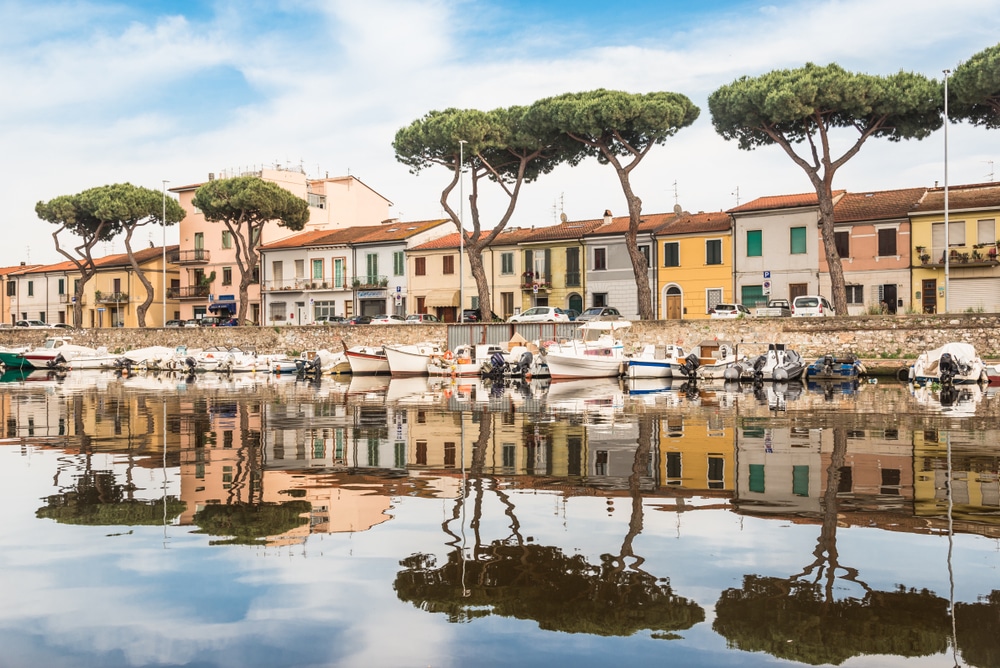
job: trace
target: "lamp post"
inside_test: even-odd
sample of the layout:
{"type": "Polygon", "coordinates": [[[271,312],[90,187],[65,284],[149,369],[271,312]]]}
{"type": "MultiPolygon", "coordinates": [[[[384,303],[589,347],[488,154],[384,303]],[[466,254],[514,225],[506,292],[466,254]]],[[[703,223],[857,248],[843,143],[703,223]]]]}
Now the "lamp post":
{"type": "Polygon", "coordinates": [[[460,199],[459,222],[460,247],[459,266],[460,289],[459,292],[459,323],[464,324],[464,196],[463,192],[464,174],[464,145],[467,140],[459,140],[460,151],[459,170],[459,191],[460,199]]]}
{"type": "Polygon", "coordinates": [[[162,180],[162,216],[161,220],[162,228],[162,294],[161,298],[162,302],[162,314],[161,327],[165,327],[167,319],[166,317],[167,307],[167,273],[166,250],[166,226],[165,211],[166,207],[165,200],[165,187],[169,180],[162,180]]]}
{"type": "Polygon", "coordinates": [[[944,73],[944,242],[945,246],[944,253],[944,312],[948,314],[949,310],[950,284],[949,286],[950,261],[949,212],[948,166],[948,124],[949,120],[948,103],[948,76],[951,71],[945,68],[944,73]]]}

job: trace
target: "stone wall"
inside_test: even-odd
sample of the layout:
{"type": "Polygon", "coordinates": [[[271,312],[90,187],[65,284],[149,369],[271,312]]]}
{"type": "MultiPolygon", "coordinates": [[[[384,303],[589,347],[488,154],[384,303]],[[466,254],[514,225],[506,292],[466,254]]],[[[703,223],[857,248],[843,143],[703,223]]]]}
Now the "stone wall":
{"type": "MultiPolygon", "coordinates": [[[[689,348],[706,339],[726,340],[746,345],[782,342],[809,358],[828,353],[858,355],[865,358],[911,359],[923,351],[954,341],[970,342],[983,358],[1000,359],[1000,315],[957,314],[953,315],[863,316],[844,318],[754,318],[738,320],[656,321],[635,321],[627,338],[630,343],[675,343],[689,348]]],[[[448,325],[414,325],[364,326],[316,326],[67,330],[32,330],[0,329],[0,346],[39,345],[50,335],[70,335],[75,343],[94,347],[105,346],[113,352],[153,345],[203,347],[222,345],[252,348],[262,353],[291,353],[322,348],[340,351],[341,339],[349,345],[434,341],[444,344],[448,325]]],[[[503,325],[512,334],[513,326],[503,325]]]]}

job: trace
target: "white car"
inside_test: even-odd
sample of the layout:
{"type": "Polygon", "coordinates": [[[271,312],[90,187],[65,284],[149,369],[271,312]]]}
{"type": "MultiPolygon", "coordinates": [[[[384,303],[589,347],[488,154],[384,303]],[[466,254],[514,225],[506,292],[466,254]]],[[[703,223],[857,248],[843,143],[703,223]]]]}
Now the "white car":
{"type": "Polygon", "coordinates": [[[792,317],[835,317],[836,313],[834,308],[830,302],[824,297],[820,295],[803,295],[795,298],[792,303],[792,317]]]}
{"type": "Polygon", "coordinates": [[[18,328],[43,329],[50,329],[51,326],[40,320],[17,320],[14,326],[18,328]]]}
{"type": "Polygon", "coordinates": [[[515,314],[508,319],[508,323],[560,322],[570,322],[570,318],[561,308],[546,306],[540,306],[531,308],[519,314],[515,314]]]}
{"type": "Polygon", "coordinates": [[[370,324],[392,325],[397,324],[404,324],[405,320],[402,316],[394,314],[379,314],[372,317],[370,324]]]}
{"type": "Polygon", "coordinates": [[[718,304],[710,310],[710,318],[717,319],[726,319],[749,318],[754,316],[748,308],[740,304],[718,304]]]}

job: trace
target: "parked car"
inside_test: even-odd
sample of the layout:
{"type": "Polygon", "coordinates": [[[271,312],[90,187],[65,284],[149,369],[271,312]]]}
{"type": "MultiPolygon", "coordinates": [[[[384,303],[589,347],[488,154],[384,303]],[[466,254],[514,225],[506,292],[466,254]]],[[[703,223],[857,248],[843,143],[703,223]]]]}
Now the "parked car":
{"type": "Polygon", "coordinates": [[[55,323],[51,325],[51,328],[58,329],[74,329],[73,325],[66,323],[55,323]]]}
{"type": "Polygon", "coordinates": [[[406,316],[405,321],[408,324],[440,323],[440,319],[436,316],[432,314],[411,314],[406,316]]]}
{"type": "Polygon", "coordinates": [[[312,324],[317,325],[339,325],[348,324],[348,319],[342,316],[321,316],[314,319],[312,324]]]}
{"type": "MultiPolygon", "coordinates": [[[[464,322],[480,322],[480,311],[477,309],[463,309],[463,318],[464,322]]],[[[491,311],[490,316],[493,322],[501,322],[504,320],[491,311]]]]}
{"type": "Polygon", "coordinates": [[[243,319],[242,321],[237,317],[230,317],[228,318],[221,318],[217,325],[221,327],[225,326],[229,327],[238,326],[252,326],[256,323],[248,319],[243,319]]]}
{"type": "Polygon", "coordinates": [[[214,316],[203,316],[199,321],[198,319],[199,326],[206,327],[214,327],[219,325],[225,318],[214,316]]]}
{"type": "Polygon", "coordinates": [[[718,304],[713,308],[709,310],[710,318],[717,319],[726,319],[749,318],[754,316],[749,309],[741,304],[718,304]]]}
{"type": "Polygon", "coordinates": [[[549,322],[569,322],[569,316],[562,309],[548,306],[540,306],[531,308],[519,314],[515,314],[508,319],[508,323],[549,322]]]}
{"type": "Polygon", "coordinates": [[[404,324],[405,320],[402,316],[394,314],[379,314],[372,317],[370,324],[380,324],[385,325],[404,324]]]}
{"type": "Polygon", "coordinates": [[[772,299],[767,302],[766,306],[756,308],[756,317],[787,317],[791,315],[791,305],[787,299],[772,299]]]}
{"type": "Polygon", "coordinates": [[[617,308],[605,306],[603,307],[593,307],[586,309],[583,313],[576,317],[576,320],[582,322],[597,320],[605,321],[610,320],[623,320],[624,318],[617,308]]]}
{"type": "Polygon", "coordinates": [[[167,320],[164,326],[167,327],[185,327],[185,321],[180,319],[170,319],[172,320],[167,320]]]}
{"type": "Polygon", "coordinates": [[[195,318],[191,318],[184,321],[184,327],[200,327],[200,319],[195,318]]]}
{"type": "Polygon", "coordinates": [[[581,313],[575,309],[563,309],[565,313],[570,317],[570,321],[576,321],[580,317],[581,313]]]}
{"type": "Polygon", "coordinates": [[[353,325],[370,324],[372,321],[372,317],[365,315],[357,315],[352,317],[348,320],[348,324],[353,325]]]}
{"type": "Polygon", "coordinates": [[[44,329],[50,329],[51,327],[43,321],[39,320],[17,320],[14,326],[21,328],[44,329]]]}
{"type": "Polygon", "coordinates": [[[792,305],[792,317],[835,317],[836,313],[831,303],[824,297],[820,295],[805,295],[794,298],[792,305]]]}

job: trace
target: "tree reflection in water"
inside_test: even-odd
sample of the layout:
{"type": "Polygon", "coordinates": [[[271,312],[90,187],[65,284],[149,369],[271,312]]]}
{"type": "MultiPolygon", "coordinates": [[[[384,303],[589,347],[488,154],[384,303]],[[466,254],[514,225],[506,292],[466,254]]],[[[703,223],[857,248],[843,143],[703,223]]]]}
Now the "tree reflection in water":
{"type": "Polygon", "coordinates": [[[480,418],[480,433],[474,448],[470,474],[474,503],[470,526],[475,537],[471,555],[466,556],[461,537],[449,525],[460,517],[467,491],[459,498],[451,518],[442,524],[452,549],[441,566],[433,555],[416,554],[400,562],[404,569],[398,573],[394,585],[398,597],[426,611],[446,614],[452,623],[493,615],[536,621],[542,629],[567,632],[627,636],[644,629],[654,630],[664,638],[676,637],[671,632],[688,629],[705,618],[704,610],[696,603],[673,593],[668,581],[641,570],[642,558],[634,554],[633,542],[644,526],[640,479],[648,467],[653,422],[643,419],[629,482],[632,510],[625,539],[618,555],[602,554],[600,564],[592,564],[582,555],[567,556],[559,547],[529,544],[520,533],[515,504],[493,479],[483,475],[484,459],[492,427],[493,414],[485,411],[480,418]],[[480,531],[484,497],[488,485],[503,503],[511,531],[508,537],[484,543],[480,531]]]}
{"type": "MultiPolygon", "coordinates": [[[[874,591],[858,578],[858,570],[840,565],[836,541],[839,481],[847,450],[847,432],[845,427],[833,427],[834,447],[827,473],[827,484],[824,492],[821,531],[814,554],[815,560],[799,573],[787,579],[750,574],[744,577],[742,588],[725,590],[718,601],[713,629],[726,638],[730,646],[747,651],[764,651],[777,657],[815,665],[825,663],[837,665],[854,656],[876,654],[910,657],[940,654],[947,650],[951,633],[948,601],[928,590],[907,589],[901,586],[895,591],[874,591]],[[865,589],[863,598],[835,598],[838,574],[865,589]]],[[[987,602],[959,607],[960,626],[970,630],[958,634],[964,657],[971,665],[997,665],[996,638],[1000,596],[996,591],[987,602]],[[979,632],[988,618],[994,627],[988,636],[979,632]]]]}
{"type": "Polygon", "coordinates": [[[113,471],[87,471],[77,477],[72,487],[64,491],[46,498],[46,505],[36,511],[36,517],[51,519],[63,524],[99,526],[148,526],[162,524],[165,516],[171,519],[181,514],[186,507],[185,503],[173,496],[168,496],[164,499],[140,500],[129,498],[134,486],[117,483],[113,471]]]}

